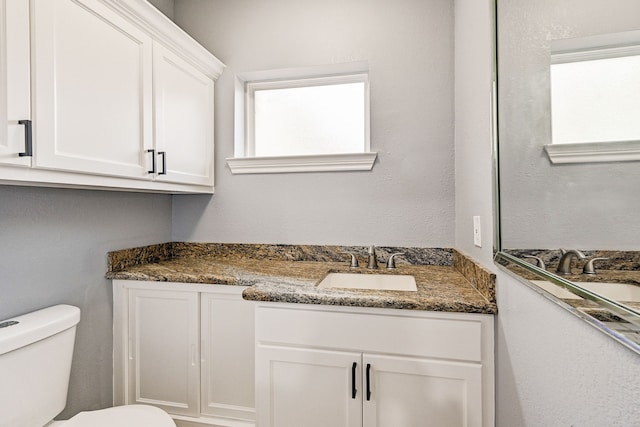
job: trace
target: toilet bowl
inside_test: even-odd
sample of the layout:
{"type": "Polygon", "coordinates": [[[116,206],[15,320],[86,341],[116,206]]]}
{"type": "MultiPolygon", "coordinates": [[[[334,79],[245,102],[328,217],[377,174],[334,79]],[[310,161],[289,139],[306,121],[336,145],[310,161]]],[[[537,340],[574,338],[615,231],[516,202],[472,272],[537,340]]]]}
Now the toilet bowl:
{"type": "Polygon", "coordinates": [[[176,427],[172,419],[167,413],[156,407],[144,405],[127,405],[122,406],[92,411],[82,412],[66,421],[54,421],[45,427],[176,427]]]}
{"type": "Polygon", "coordinates": [[[176,427],[171,417],[161,409],[145,405],[128,405],[93,411],[81,412],[67,421],[52,421],[64,408],[66,404],[71,364],[75,339],[76,327],[80,320],[80,310],[76,307],[65,305],[58,305],[2,321],[0,319],[0,427],[176,427]]]}

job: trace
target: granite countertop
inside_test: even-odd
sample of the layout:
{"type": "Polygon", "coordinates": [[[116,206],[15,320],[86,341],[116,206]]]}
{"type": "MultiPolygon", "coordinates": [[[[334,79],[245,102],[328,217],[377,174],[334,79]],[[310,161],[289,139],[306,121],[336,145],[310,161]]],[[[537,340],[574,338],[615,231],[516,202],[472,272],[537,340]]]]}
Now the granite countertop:
{"type": "MultiPolygon", "coordinates": [[[[346,258],[341,252],[354,248],[339,247],[267,245],[243,245],[170,243],[109,253],[110,266],[106,276],[110,279],[159,281],[250,286],[242,293],[245,300],[315,304],[495,314],[497,310],[495,299],[494,276],[457,251],[436,249],[425,252],[414,248],[378,248],[380,258],[393,251],[408,253],[409,260],[397,265],[397,269],[390,273],[381,265],[378,270],[368,270],[362,267],[354,271],[349,269],[348,262],[335,260],[346,258]],[[418,292],[347,289],[320,289],[316,285],[330,272],[408,274],[415,276],[418,292]],[[437,260],[437,265],[433,265],[433,259],[437,260]]],[[[360,265],[365,266],[362,255],[360,265]]]]}

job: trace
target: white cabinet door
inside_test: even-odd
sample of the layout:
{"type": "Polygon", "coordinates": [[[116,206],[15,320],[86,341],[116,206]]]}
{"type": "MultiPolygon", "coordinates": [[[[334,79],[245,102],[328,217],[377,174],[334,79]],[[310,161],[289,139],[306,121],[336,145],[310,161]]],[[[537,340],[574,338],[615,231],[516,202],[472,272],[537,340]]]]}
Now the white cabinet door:
{"type": "Polygon", "coordinates": [[[365,392],[363,407],[364,427],[410,426],[433,427],[482,427],[482,374],[481,365],[458,362],[364,354],[363,361],[365,392]]]}
{"type": "Polygon", "coordinates": [[[154,93],[155,115],[155,137],[158,160],[156,180],[180,183],[213,185],[214,80],[209,77],[181,58],[158,43],[154,43],[154,93]]]}
{"type": "Polygon", "coordinates": [[[139,403],[155,405],[173,414],[190,415],[196,416],[199,412],[199,376],[200,372],[199,353],[199,303],[198,292],[188,292],[139,289],[130,289],[128,299],[129,323],[128,327],[129,341],[129,390],[127,404],[139,403]]]}
{"type": "Polygon", "coordinates": [[[26,153],[25,144],[25,134],[27,130],[27,123],[21,125],[20,121],[31,119],[30,102],[30,66],[29,1],[0,0],[0,164],[31,166],[31,157],[18,154],[26,153]]]}
{"type": "Polygon", "coordinates": [[[149,179],[148,168],[150,154],[145,152],[152,146],[152,39],[99,0],[33,0],[33,73],[36,98],[34,105],[34,167],[106,175],[149,179]]]}
{"type": "Polygon", "coordinates": [[[261,427],[358,427],[362,425],[362,394],[360,365],[361,353],[328,351],[313,349],[258,345],[256,349],[256,408],[258,417],[257,425],[261,427]],[[354,386],[356,391],[354,398],[353,393],[354,386]]]}
{"type": "Polygon", "coordinates": [[[254,302],[242,300],[242,291],[245,287],[217,285],[214,293],[201,293],[201,332],[202,336],[201,355],[201,413],[209,416],[251,420],[255,420],[254,365],[254,302]]]}

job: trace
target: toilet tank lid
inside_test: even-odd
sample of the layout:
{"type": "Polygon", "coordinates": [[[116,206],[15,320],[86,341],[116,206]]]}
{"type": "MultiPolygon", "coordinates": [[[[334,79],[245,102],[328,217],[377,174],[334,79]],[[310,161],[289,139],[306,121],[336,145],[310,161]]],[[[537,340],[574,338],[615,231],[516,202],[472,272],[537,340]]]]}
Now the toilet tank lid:
{"type": "Polygon", "coordinates": [[[75,326],[80,321],[80,312],[79,308],[68,305],[57,305],[5,320],[0,321],[0,355],[4,354],[33,343],[58,333],[75,326]]]}

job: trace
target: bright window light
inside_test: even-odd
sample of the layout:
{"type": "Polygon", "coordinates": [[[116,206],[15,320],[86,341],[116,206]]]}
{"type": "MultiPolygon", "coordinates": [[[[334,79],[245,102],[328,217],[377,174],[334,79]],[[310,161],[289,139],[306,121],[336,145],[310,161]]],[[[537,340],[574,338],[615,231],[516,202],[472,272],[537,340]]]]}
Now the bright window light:
{"type": "Polygon", "coordinates": [[[339,76],[271,82],[249,82],[246,87],[247,125],[246,155],[256,157],[311,155],[369,152],[368,131],[368,79],[366,73],[357,75],[339,76]]]}

